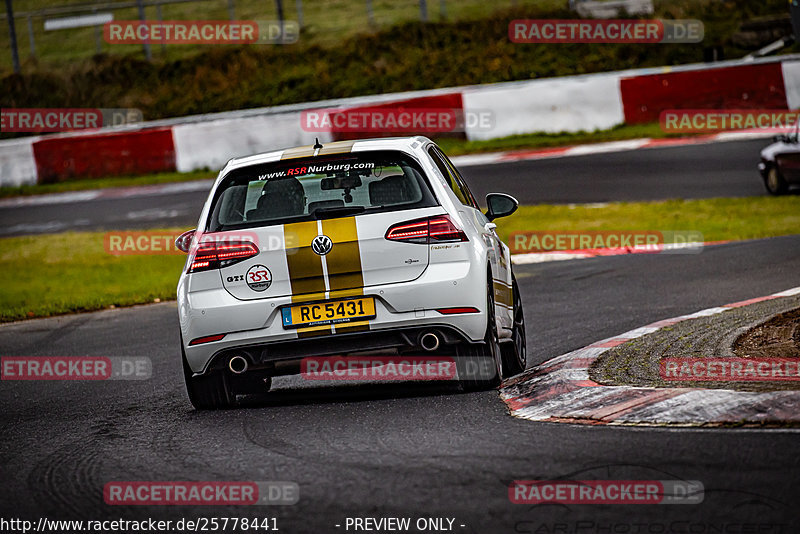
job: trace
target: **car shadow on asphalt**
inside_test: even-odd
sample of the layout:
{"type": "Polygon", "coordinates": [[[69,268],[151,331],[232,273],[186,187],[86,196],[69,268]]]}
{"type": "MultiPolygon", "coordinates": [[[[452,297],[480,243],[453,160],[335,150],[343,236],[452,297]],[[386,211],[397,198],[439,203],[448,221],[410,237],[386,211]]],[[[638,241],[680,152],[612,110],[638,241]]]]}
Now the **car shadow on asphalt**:
{"type": "Polygon", "coordinates": [[[427,397],[444,396],[464,393],[458,383],[444,382],[431,382],[406,381],[394,383],[379,382],[375,383],[342,384],[310,387],[288,388],[282,388],[270,391],[264,395],[239,397],[238,408],[252,408],[348,402],[360,402],[401,398],[427,397]]]}

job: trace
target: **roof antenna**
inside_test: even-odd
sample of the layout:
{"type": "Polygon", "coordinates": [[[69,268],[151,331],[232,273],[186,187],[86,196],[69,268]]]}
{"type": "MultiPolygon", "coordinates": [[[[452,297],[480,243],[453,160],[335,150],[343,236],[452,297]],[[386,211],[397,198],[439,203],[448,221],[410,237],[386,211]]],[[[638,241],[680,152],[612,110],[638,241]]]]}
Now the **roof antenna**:
{"type": "Polygon", "coordinates": [[[313,149],[318,150],[323,148],[323,146],[319,141],[317,137],[315,137],[315,144],[313,145],[313,149]]]}

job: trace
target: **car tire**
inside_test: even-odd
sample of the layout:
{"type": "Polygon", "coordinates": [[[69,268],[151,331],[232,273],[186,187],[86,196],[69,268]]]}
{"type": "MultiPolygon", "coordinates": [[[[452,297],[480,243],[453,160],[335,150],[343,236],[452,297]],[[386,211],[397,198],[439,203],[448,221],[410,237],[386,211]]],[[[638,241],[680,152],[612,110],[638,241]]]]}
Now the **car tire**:
{"type": "Polygon", "coordinates": [[[480,391],[496,388],[502,382],[502,364],[496,324],[494,302],[494,292],[491,280],[487,289],[487,327],[483,343],[479,344],[462,344],[457,347],[459,378],[462,389],[467,392],[480,391]],[[478,358],[490,360],[494,373],[491,378],[485,378],[476,373],[479,376],[470,376],[468,364],[478,358]],[[466,376],[462,377],[462,371],[466,376]]]}
{"type": "Polygon", "coordinates": [[[183,347],[182,348],[182,361],[187,393],[191,403],[197,410],[209,410],[229,408],[235,405],[235,395],[231,389],[226,373],[219,371],[214,372],[210,371],[200,376],[195,376],[188,364],[183,347]]]}
{"type": "Polygon", "coordinates": [[[525,371],[527,364],[526,341],[524,314],[523,307],[517,282],[512,273],[513,314],[512,341],[501,344],[501,351],[503,363],[504,376],[508,377],[516,375],[525,371]]]}
{"type": "Polygon", "coordinates": [[[788,184],[780,172],[777,166],[773,164],[768,167],[766,176],[764,179],[765,186],[768,192],[772,195],[783,195],[788,189],[788,184]]]}

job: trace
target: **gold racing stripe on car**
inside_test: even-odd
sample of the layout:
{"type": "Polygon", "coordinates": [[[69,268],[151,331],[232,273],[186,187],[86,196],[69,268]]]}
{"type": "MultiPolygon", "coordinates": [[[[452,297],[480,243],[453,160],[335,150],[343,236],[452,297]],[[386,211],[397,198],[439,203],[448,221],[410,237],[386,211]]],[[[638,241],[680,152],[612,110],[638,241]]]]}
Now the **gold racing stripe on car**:
{"type": "MultiPolygon", "coordinates": [[[[356,222],[354,217],[321,221],[321,229],[316,221],[285,225],[285,235],[295,233],[295,242],[299,248],[286,250],[293,296],[292,303],[330,300],[363,295],[363,275],[356,222]],[[320,232],[331,238],[333,245],[331,252],[323,257],[316,255],[310,247],[311,242],[320,232]],[[326,269],[321,268],[324,260],[326,269]],[[308,247],[301,247],[308,242],[308,247]]],[[[296,332],[301,338],[332,333],[334,330],[330,324],[310,327],[300,328],[296,332]]],[[[344,323],[334,328],[336,332],[355,332],[369,329],[369,321],[358,321],[351,323],[344,323]]]]}
{"type": "Polygon", "coordinates": [[[356,221],[354,217],[322,220],[322,233],[330,238],[333,243],[332,249],[325,257],[330,290],[334,291],[342,289],[363,288],[363,277],[358,236],[357,232],[356,221]]]}
{"type": "Polygon", "coordinates": [[[288,149],[283,152],[280,159],[284,160],[305,157],[309,157],[313,156],[314,150],[313,145],[305,145],[307,146],[302,146],[288,149]]]}
{"type": "MultiPolygon", "coordinates": [[[[286,249],[293,303],[318,301],[363,295],[363,276],[355,217],[322,221],[321,232],[331,238],[334,245],[330,253],[322,257],[313,252],[309,243],[319,234],[320,229],[317,221],[289,224],[285,225],[284,230],[287,242],[291,241],[296,246],[286,249]],[[326,264],[327,276],[323,269],[323,260],[326,264]]],[[[319,325],[297,329],[298,337],[304,338],[333,333],[332,325],[319,325]]],[[[368,320],[343,324],[336,328],[336,332],[350,332],[368,329],[368,320]]]]}
{"type": "Polygon", "coordinates": [[[352,322],[341,326],[337,326],[336,333],[349,333],[362,331],[366,331],[370,330],[368,321],[362,321],[360,322],[352,322]]]}
{"type": "MultiPolygon", "coordinates": [[[[330,253],[325,256],[331,294],[331,298],[334,298],[334,291],[341,290],[348,292],[353,296],[363,295],[363,270],[361,262],[359,242],[355,217],[322,220],[322,230],[324,234],[331,238],[334,245],[330,253]]],[[[336,333],[345,333],[369,330],[369,321],[357,321],[336,326],[336,333]]]]}
{"type": "Polygon", "coordinates": [[[336,291],[332,291],[328,293],[326,299],[326,292],[312,293],[300,295],[292,295],[292,303],[317,302],[328,300],[360,296],[363,295],[363,290],[359,288],[336,291]]]}
{"type": "MultiPolygon", "coordinates": [[[[355,141],[342,141],[338,142],[332,142],[324,145],[317,155],[326,155],[346,153],[351,151],[355,141]]],[[[280,159],[284,160],[314,156],[315,150],[312,144],[304,146],[288,149],[283,152],[280,159]]]]}
{"type": "Polygon", "coordinates": [[[293,223],[284,225],[285,242],[291,242],[293,246],[285,249],[292,294],[292,302],[301,302],[306,301],[306,294],[321,293],[324,300],[325,285],[321,260],[319,256],[312,251],[311,242],[318,234],[317,221],[309,221],[307,222],[293,223]]]}
{"type": "MultiPolygon", "coordinates": [[[[308,222],[293,223],[284,225],[284,240],[287,245],[286,254],[292,297],[292,303],[305,302],[325,299],[325,284],[321,259],[311,248],[311,242],[318,234],[318,228],[317,221],[306,221],[308,222]]],[[[297,329],[297,336],[303,338],[332,332],[330,324],[297,329]]]]}
{"type": "Polygon", "coordinates": [[[498,280],[493,280],[494,297],[497,304],[510,308],[513,308],[513,292],[511,287],[503,282],[498,280]]]}
{"type": "Polygon", "coordinates": [[[318,155],[326,155],[346,153],[350,153],[355,142],[356,141],[341,141],[325,144],[320,151],[318,155]]]}

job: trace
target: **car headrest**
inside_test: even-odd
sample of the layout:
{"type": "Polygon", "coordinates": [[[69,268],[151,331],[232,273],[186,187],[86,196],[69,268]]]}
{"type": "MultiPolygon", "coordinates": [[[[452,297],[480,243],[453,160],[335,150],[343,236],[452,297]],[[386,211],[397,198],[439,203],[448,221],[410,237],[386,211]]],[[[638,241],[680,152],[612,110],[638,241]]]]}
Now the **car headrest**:
{"type": "Polygon", "coordinates": [[[305,192],[301,183],[295,177],[267,181],[255,209],[248,211],[247,216],[248,220],[271,219],[290,216],[303,215],[305,211],[305,192]]]}
{"type": "Polygon", "coordinates": [[[403,175],[392,175],[384,178],[378,181],[374,181],[369,184],[369,195],[370,203],[374,206],[396,204],[406,202],[413,200],[409,186],[407,177],[403,175]]]}

